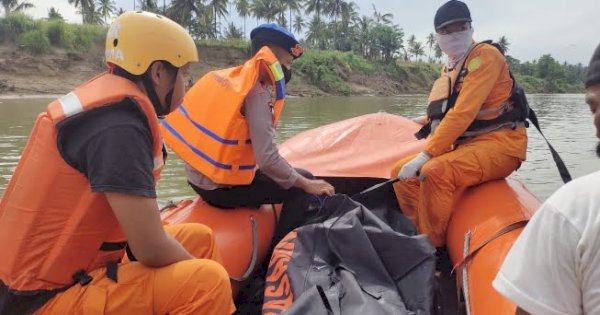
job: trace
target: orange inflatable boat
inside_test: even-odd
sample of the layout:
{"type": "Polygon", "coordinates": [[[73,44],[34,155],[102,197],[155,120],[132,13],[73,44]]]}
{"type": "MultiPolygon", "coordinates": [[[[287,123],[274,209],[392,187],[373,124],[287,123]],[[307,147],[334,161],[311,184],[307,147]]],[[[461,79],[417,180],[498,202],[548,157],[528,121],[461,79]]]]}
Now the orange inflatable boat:
{"type": "MultiPolygon", "coordinates": [[[[514,314],[516,306],[495,291],[491,284],[505,256],[527,221],[539,206],[539,202],[520,182],[510,179],[494,181],[464,190],[456,196],[455,209],[448,228],[447,245],[450,258],[455,267],[455,279],[460,290],[463,312],[475,315],[514,314]]],[[[421,150],[425,142],[414,139],[414,134],[420,126],[404,117],[377,112],[324,126],[301,133],[283,143],[280,147],[280,152],[292,165],[309,170],[318,177],[326,179],[336,186],[336,192],[352,195],[372,185],[386,181],[395,162],[403,157],[421,150]]],[[[259,209],[217,209],[198,199],[186,200],[163,212],[163,220],[169,223],[188,222],[201,222],[213,228],[223,257],[225,267],[231,275],[234,290],[265,257],[280,209],[279,205],[264,205],[259,209]]],[[[386,198],[396,201],[390,186],[366,198],[386,198]]],[[[456,305],[456,287],[450,285],[443,294],[452,296],[456,305]]],[[[442,314],[456,314],[456,309],[449,306],[442,314]]]]}

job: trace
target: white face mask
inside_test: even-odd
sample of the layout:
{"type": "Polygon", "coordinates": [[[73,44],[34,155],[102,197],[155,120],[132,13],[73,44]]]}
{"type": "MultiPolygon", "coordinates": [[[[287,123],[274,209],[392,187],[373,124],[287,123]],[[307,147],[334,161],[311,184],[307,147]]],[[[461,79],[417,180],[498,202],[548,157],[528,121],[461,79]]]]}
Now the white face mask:
{"type": "Polygon", "coordinates": [[[448,68],[454,68],[459,61],[464,57],[473,43],[473,27],[463,31],[442,35],[436,33],[436,40],[440,48],[448,57],[448,68]]]}

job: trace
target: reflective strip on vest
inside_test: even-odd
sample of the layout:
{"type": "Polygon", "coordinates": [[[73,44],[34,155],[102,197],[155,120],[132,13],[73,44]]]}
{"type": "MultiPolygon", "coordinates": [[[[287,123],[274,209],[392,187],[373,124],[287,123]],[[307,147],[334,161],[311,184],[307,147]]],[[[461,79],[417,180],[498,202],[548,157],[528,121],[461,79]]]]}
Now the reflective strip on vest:
{"type": "Polygon", "coordinates": [[[76,114],[83,112],[83,107],[79,99],[75,93],[71,92],[59,98],[58,100],[61,105],[65,118],[70,117],[76,114]]]}
{"type": "Polygon", "coordinates": [[[281,67],[282,67],[280,63],[276,61],[269,66],[269,67],[273,75],[275,81],[276,93],[276,100],[281,100],[285,98],[285,77],[281,67]]]}
{"type": "Polygon", "coordinates": [[[486,116],[491,114],[498,115],[498,116],[509,110],[509,108],[510,102],[506,102],[497,108],[483,109],[477,114],[476,119],[481,119],[486,116]]]}
{"type": "MultiPolygon", "coordinates": [[[[180,134],[165,120],[163,120],[162,123],[165,128],[174,136],[184,144],[195,154],[211,164],[216,167],[227,170],[232,170],[234,169],[233,165],[225,164],[216,161],[206,154],[197,148],[192,145],[180,134]]],[[[254,164],[252,165],[240,165],[238,170],[252,170],[257,166],[254,164]]],[[[229,143],[221,142],[228,145],[233,143],[229,143]]],[[[234,141],[233,139],[228,141],[234,141]]],[[[182,106],[179,107],[182,108],[182,106]]]]}
{"type": "Polygon", "coordinates": [[[516,121],[514,122],[508,122],[483,128],[479,130],[471,131],[467,131],[460,136],[457,142],[458,144],[465,140],[469,139],[473,137],[500,130],[505,129],[527,128],[527,122],[522,122],[516,121]]]}
{"type": "MultiPolygon", "coordinates": [[[[216,134],[200,124],[192,119],[189,114],[185,108],[182,103],[178,108],[183,114],[190,122],[190,123],[200,131],[208,136],[221,143],[229,145],[238,145],[239,141],[238,140],[234,140],[226,139],[220,137],[216,134]]],[[[249,139],[245,140],[246,145],[247,144],[251,143],[251,139],[249,139]]]]}
{"type": "Polygon", "coordinates": [[[285,78],[280,63],[277,61],[270,65],[271,72],[273,73],[275,81],[279,81],[285,78]]]}

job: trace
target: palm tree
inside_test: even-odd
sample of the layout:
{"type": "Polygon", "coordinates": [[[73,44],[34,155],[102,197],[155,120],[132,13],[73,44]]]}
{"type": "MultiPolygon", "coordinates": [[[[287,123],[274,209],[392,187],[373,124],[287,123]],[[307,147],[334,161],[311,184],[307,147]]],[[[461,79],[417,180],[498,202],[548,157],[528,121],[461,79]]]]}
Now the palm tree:
{"type": "Polygon", "coordinates": [[[316,15],[318,21],[320,22],[321,20],[320,15],[322,11],[325,0],[306,0],[305,8],[305,12],[308,14],[313,13],[316,15]]]}
{"type": "Polygon", "coordinates": [[[373,15],[376,23],[391,24],[391,22],[393,18],[393,14],[389,13],[383,14],[377,11],[377,10],[374,4],[372,6],[374,11],[373,15]]]}
{"type": "Polygon", "coordinates": [[[334,24],[337,20],[337,18],[341,16],[343,6],[347,3],[343,0],[329,0],[324,3],[324,10],[329,16],[329,17],[333,18],[334,24]]]}
{"type": "Polygon", "coordinates": [[[225,38],[230,39],[242,39],[244,38],[244,34],[241,29],[237,28],[233,22],[230,22],[225,32],[225,38]]]}
{"type": "Polygon", "coordinates": [[[52,7],[51,6],[48,10],[48,19],[53,20],[57,20],[64,21],[64,19],[63,17],[56,8],[52,7]]]}
{"type": "Polygon", "coordinates": [[[350,23],[350,22],[357,21],[360,19],[358,12],[358,8],[355,2],[349,1],[351,2],[343,2],[342,4],[341,11],[341,15],[342,25],[346,27],[348,27],[350,23]]]}
{"type": "Polygon", "coordinates": [[[314,46],[317,47],[319,46],[321,41],[320,34],[320,30],[323,26],[322,23],[317,15],[314,15],[312,19],[308,25],[308,29],[306,35],[306,41],[310,43],[314,46]]]}
{"type": "Polygon", "coordinates": [[[97,5],[98,6],[98,10],[105,23],[106,23],[111,16],[112,15],[117,11],[114,0],[97,0],[96,6],[97,5]]]}
{"type": "Polygon", "coordinates": [[[358,32],[358,39],[359,47],[362,57],[369,58],[371,54],[370,47],[370,42],[372,41],[371,34],[373,20],[367,16],[363,15],[355,24],[358,32]]]}
{"type": "Polygon", "coordinates": [[[243,18],[244,24],[243,32],[246,34],[246,17],[250,16],[250,4],[248,0],[236,0],[235,3],[237,12],[239,16],[243,18]]]}
{"type": "Polygon", "coordinates": [[[302,1],[294,0],[279,0],[279,4],[281,8],[285,10],[286,8],[289,12],[289,29],[291,32],[292,28],[292,12],[298,12],[302,7],[302,1]]]}
{"type": "Polygon", "coordinates": [[[435,56],[436,60],[440,61],[443,55],[443,53],[441,49],[437,43],[436,44],[434,50],[435,52],[435,56]]]}
{"type": "Polygon", "coordinates": [[[213,21],[214,25],[214,33],[218,35],[218,21],[217,21],[219,17],[223,18],[229,13],[227,8],[228,2],[230,0],[211,0],[209,4],[213,11],[213,15],[214,19],[213,21]]]}
{"type": "Polygon", "coordinates": [[[379,23],[374,26],[372,30],[373,48],[381,58],[384,62],[389,63],[393,61],[393,57],[403,48],[403,40],[404,32],[396,25],[392,25],[392,26],[379,23]]]}
{"type": "Polygon", "coordinates": [[[269,22],[273,21],[277,18],[281,11],[281,7],[277,4],[276,0],[253,0],[253,1],[250,7],[250,10],[255,18],[257,19],[257,25],[259,19],[263,19],[269,22]]]}
{"type": "Polygon", "coordinates": [[[7,16],[12,12],[19,12],[34,7],[34,5],[26,0],[19,2],[19,0],[1,0],[2,4],[4,8],[5,17],[9,17],[7,16]]]}
{"type": "Polygon", "coordinates": [[[325,11],[333,20],[333,34],[334,48],[339,48],[337,37],[339,32],[339,29],[337,21],[342,14],[343,7],[347,4],[344,0],[328,0],[325,4],[325,11]]]}
{"type": "Polygon", "coordinates": [[[89,24],[102,25],[104,22],[102,18],[102,14],[100,10],[96,8],[96,4],[92,1],[85,11],[82,7],[78,12],[82,15],[83,22],[87,24],[89,24]]]}
{"type": "Polygon", "coordinates": [[[258,26],[259,20],[260,19],[262,19],[266,14],[267,9],[264,4],[265,1],[261,0],[251,0],[250,6],[249,10],[252,15],[252,16],[256,18],[256,23],[258,26]]]}
{"type": "Polygon", "coordinates": [[[410,49],[413,54],[415,57],[415,61],[419,61],[420,60],[419,57],[425,55],[424,48],[421,42],[415,42],[414,47],[413,45],[410,49]]]}
{"type": "Polygon", "coordinates": [[[321,16],[320,16],[323,9],[324,3],[327,0],[306,0],[305,9],[306,14],[314,13],[315,14],[308,27],[310,32],[312,36],[307,35],[307,39],[310,37],[315,44],[320,42],[319,47],[322,48],[321,27],[322,27],[321,16]]]}
{"type": "Polygon", "coordinates": [[[87,17],[89,16],[88,12],[90,11],[90,7],[94,6],[94,12],[95,10],[94,0],[68,0],[68,3],[74,5],[74,6],[82,16],[82,22],[88,24],[91,22],[88,22],[87,17]]]}
{"type": "Polygon", "coordinates": [[[159,13],[160,11],[156,0],[138,0],[139,2],[139,7],[141,10],[150,12],[159,13]]]}
{"type": "Polygon", "coordinates": [[[192,22],[192,14],[194,14],[198,17],[201,16],[202,3],[199,3],[195,0],[172,0],[171,5],[167,11],[167,15],[172,19],[184,27],[188,27],[192,22]]]}
{"type": "Polygon", "coordinates": [[[498,41],[498,45],[502,48],[503,53],[505,54],[507,53],[509,49],[508,47],[510,44],[505,36],[501,36],[498,41]]]}
{"type": "Polygon", "coordinates": [[[213,10],[210,6],[197,2],[197,10],[194,17],[190,19],[190,23],[187,27],[194,38],[198,39],[211,38],[217,38],[219,34],[215,33],[214,25],[214,21],[213,10]]]}
{"type": "Polygon", "coordinates": [[[293,24],[293,29],[296,34],[301,34],[303,30],[306,26],[306,24],[302,16],[300,15],[296,15],[293,24]]]}
{"type": "Polygon", "coordinates": [[[431,33],[427,36],[426,43],[429,48],[429,59],[431,63],[432,57],[431,59],[431,54],[433,47],[436,43],[435,35],[432,33],[431,33]]]}
{"type": "Polygon", "coordinates": [[[285,11],[283,10],[277,13],[277,15],[276,20],[275,18],[276,23],[285,28],[289,27],[288,26],[288,23],[286,18],[285,15],[285,11]]]}

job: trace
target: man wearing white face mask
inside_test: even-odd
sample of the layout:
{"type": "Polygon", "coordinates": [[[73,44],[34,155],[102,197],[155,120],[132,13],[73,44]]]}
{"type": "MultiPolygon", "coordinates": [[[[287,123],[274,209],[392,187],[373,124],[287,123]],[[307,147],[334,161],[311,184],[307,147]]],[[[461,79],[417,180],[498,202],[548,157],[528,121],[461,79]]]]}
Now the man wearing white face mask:
{"type": "Polygon", "coordinates": [[[526,155],[527,139],[523,111],[512,101],[513,83],[506,60],[501,51],[488,42],[476,43],[472,37],[471,17],[467,5],[461,1],[453,0],[447,2],[437,10],[434,20],[437,43],[448,58],[447,64],[443,67],[441,76],[434,84],[428,100],[428,108],[423,127],[416,135],[419,139],[427,137],[425,149],[418,154],[399,161],[392,170],[392,176],[401,179],[394,187],[402,211],[415,223],[420,233],[427,234],[436,247],[444,247],[446,240],[446,228],[452,212],[454,194],[457,190],[487,181],[506,177],[520,166],[526,155]]]}

